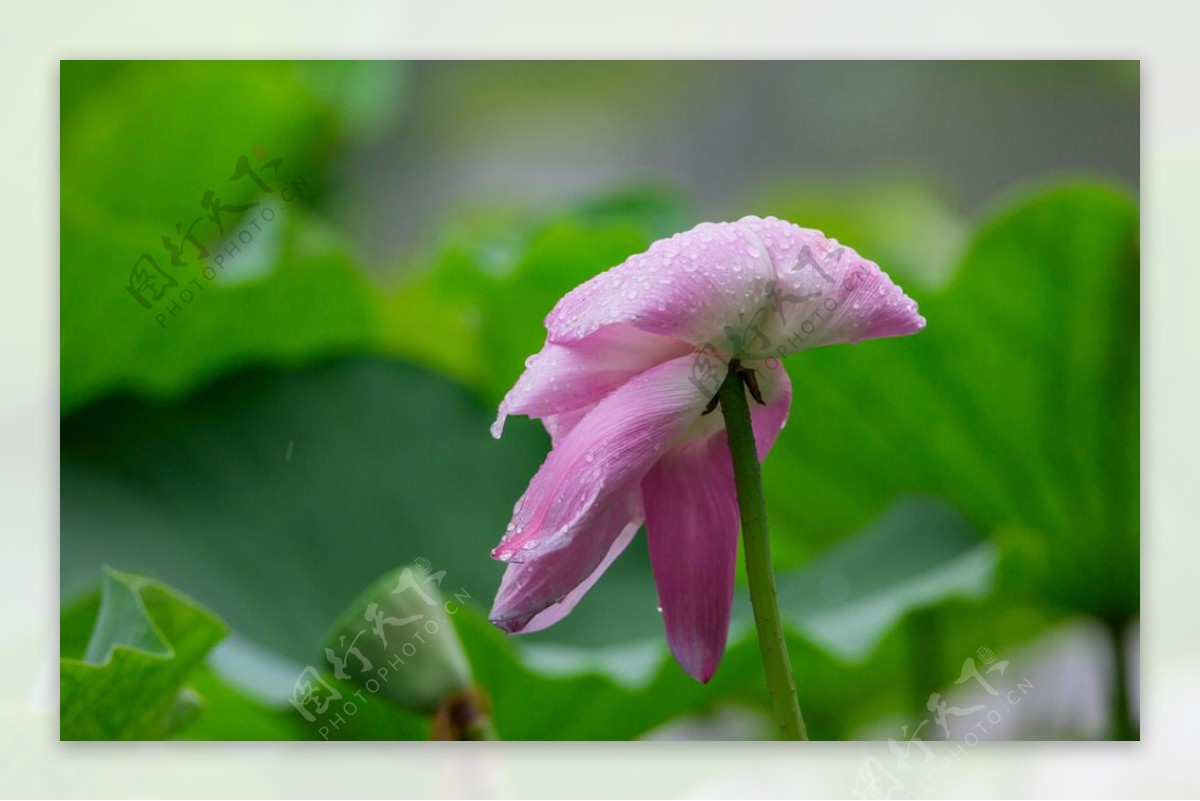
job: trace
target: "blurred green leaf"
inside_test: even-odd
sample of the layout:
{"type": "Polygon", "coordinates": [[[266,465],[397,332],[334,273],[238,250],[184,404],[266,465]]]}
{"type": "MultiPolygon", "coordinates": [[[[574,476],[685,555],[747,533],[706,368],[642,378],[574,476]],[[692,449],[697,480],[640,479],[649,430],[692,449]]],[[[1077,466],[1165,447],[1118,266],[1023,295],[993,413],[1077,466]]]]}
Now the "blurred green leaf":
{"type": "Polygon", "coordinates": [[[1011,203],[980,227],[951,283],[941,292],[913,290],[929,323],[917,336],[804,352],[788,359],[795,390],[790,424],[763,467],[768,505],[783,560],[792,562],[868,523],[896,496],[916,491],[944,498],[985,534],[1032,531],[1042,566],[1029,565],[1046,576],[1038,591],[1065,608],[1104,617],[1124,618],[1138,611],[1138,217],[1129,197],[1105,186],[1068,184],[1011,203]]]}
{"type": "Polygon", "coordinates": [[[779,605],[789,624],[845,661],[860,661],[866,658],[896,623],[915,610],[939,605],[951,599],[983,599],[991,591],[996,559],[996,545],[980,538],[953,509],[932,498],[902,498],[866,528],[823,552],[801,570],[778,577],[779,605]]]}
{"type": "Polygon", "coordinates": [[[221,621],[194,602],[155,582],[114,571],[105,572],[98,613],[83,659],[62,657],[60,672],[60,737],[65,740],[161,738],[186,725],[199,710],[199,699],[185,687],[185,680],[227,631],[221,621]]]}
{"type": "Polygon", "coordinates": [[[970,224],[950,208],[937,193],[918,180],[899,180],[864,182],[821,182],[793,180],[782,181],[756,193],[747,206],[760,216],[773,215],[822,232],[848,245],[874,261],[909,289],[933,289],[942,287],[954,273],[972,233],[970,224]]]}
{"type": "Polygon", "coordinates": [[[184,402],[166,405],[116,398],[69,417],[62,428],[62,590],[69,599],[85,590],[100,563],[154,575],[203,600],[244,636],[305,664],[318,650],[330,625],[384,568],[426,558],[435,570],[449,571],[444,588],[464,589],[483,604],[497,585],[503,567],[488,554],[516,497],[544,454],[546,437],[532,425],[517,427],[499,443],[488,434],[489,416],[467,392],[427,372],[397,363],[362,359],[325,364],[300,373],[260,371],[229,378],[184,402]]]}
{"type": "Polygon", "coordinates": [[[233,679],[205,665],[194,674],[190,683],[204,699],[204,710],[192,723],[176,733],[175,738],[189,740],[418,740],[427,738],[428,724],[421,716],[405,712],[381,699],[368,696],[366,702],[354,695],[358,688],[351,684],[340,682],[328,674],[321,679],[341,693],[341,699],[354,703],[352,715],[342,705],[334,705],[329,715],[310,722],[304,719],[292,705],[281,700],[263,701],[235,687],[233,679]],[[334,720],[340,714],[340,721],[334,720]]]}
{"type": "MultiPolygon", "coordinates": [[[[76,218],[77,211],[64,201],[64,226],[73,228],[71,237],[63,240],[63,264],[61,358],[62,368],[61,403],[64,414],[99,394],[132,390],[176,397],[223,373],[254,363],[298,364],[349,351],[374,349],[382,326],[378,301],[341,242],[315,224],[311,215],[294,205],[280,211],[272,224],[281,237],[278,253],[263,254],[262,274],[239,279],[222,272],[213,280],[188,273],[180,276],[180,286],[153,309],[142,309],[123,288],[126,279],[104,269],[91,269],[98,262],[115,265],[127,261],[122,254],[136,254],[156,240],[149,229],[128,235],[104,220],[76,218]]],[[[238,258],[252,259],[256,253],[248,247],[238,258]]]]}
{"type": "Polygon", "coordinates": [[[61,658],[69,658],[81,661],[91,639],[92,630],[98,618],[101,601],[101,595],[98,589],[91,592],[86,592],[70,601],[64,601],[60,608],[59,627],[59,653],[61,658]]]}
{"type": "MultiPolygon", "coordinates": [[[[507,637],[468,608],[454,618],[478,681],[492,696],[496,729],[504,740],[623,740],[647,736],[683,716],[702,718],[728,705],[757,711],[766,722],[770,709],[756,637],[749,626],[734,631],[718,672],[707,686],[696,683],[659,649],[655,667],[632,682],[609,657],[646,659],[649,649],[592,649],[596,661],[552,664],[540,658],[532,663],[522,656],[521,638],[507,637]]],[[[952,602],[940,608],[947,636],[934,660],[944,672],[914,675],[910,669],[914,648],[926,647],[924,642],[911,643],[908,631],[895,627],[885,633],[868,661],[845,662],[806,638],[789,633],[788,640],[800,698],[812,738],[820,740],[849,739],[882,716],[911,714],[910,697],[928,698],[929,693],[953,682],[963,662],[982,645],[1002,648],[992,633],[1003,628],[1004,610],[975,603],[952,602]]],[[[751,736],[761,740],[774,737],[770,723],[751,736]]],[[[1029,636],[1027,627],[1018,636],[1029,636]]]]}
{"type": "Polygon", "coordinates": [[[379,300],[358,271],[347,247],[315,218],[310,205],[320,197],[331,144],[344,121],[348,97],[335,89],[354,65],[327,68],[279,62],[66,62],[61,67],[61,403],[64,414],[105,393],[126,390],[176,396],[232,368],[262,362],[293,364],[352,350],[370,350],[382,343],[379,300]],[[129,289],[135,267],[154,279],[154,288],[136,295],[129,289]],[[225,211],[216,222],[203,198],[211,191],[225,211]],[[242,158],[255,175],[238,173],[242,158]],[[174,260],[164,241],[179,249],[174,260]]]}
{"type": "Polygon", "coordinates": [[[203,711],[188,725],[174,733],[175,739],[192,740],[292,740],[313,739],[314,735],[290,706],[274,706],[263,703],[236,689],[207,665],[202,665],[189,676],[189,684],[203,700],[203,711]]]}
{"type": "Polygon", "coordinates": [[[404,111],[409,96],[408,83],[409,66],[401,62],[374,60],[370,61],[301,61],[295,65],[299,75],[338,120],[340,132],[347,137],[359,140],[377,138],[395,124],[404,111]]]}
{"type": "Polygon", "coordinates": [[[497,404],[519,375],[526,357],[540,349],[545,334],[540,322],[561,296],[579,283],[649,246],[652,242],[690,225],[686,203],[674,193],[644,188],[633,188],[614,192],[534,218],[518,215],[471,225],[452,226],[440,242],[426,270],[386,299],[388,351],[439,370],[474,388],[489,403],[497,404]]]}
{"type": "MultiPolygon", "coordinates": [[[[292,705],[276,698],[266,702],[235,685],[236,677],[223,675],[204,661],[206,648],[194,647],[206,633],[224,634],[224,627],[212,630],[213,618],[173,591],[142,578],[106,571],[103,592],[90,593],[63,608],[60,623],[60,653],[63,660],[62,739],[158,739],[164,737],[188,740],[422,739],[429,728],[422,716],[407,713],[381,700],[357,705],[352,716],[335,726],[328,721],[307,722],[292,705]],[[172,602],[190,605],[169,615],[171,629],[184,628],[186,653],[176,653],[155,621],[162,618],[162,608],[146,590],[152,588],[172,602]],[[81,658],[85,649],[92,649],[99,657],[81,658]],[[158,615],[153,621],[146,616],[151,609],[158,615]]],[[[352,701],[357,688],[328,674],[321,678],[352,701]]],[[[286,677],[289,684],[297,678],[295,673],[286,677]]]]}
{"type": "Polygon", "coordinates": [[[148,222],[170,226],[208,212],[200,204],[201,195],[211,188],[229,204],[245,203],[260,194],[249,179],[229,180],[239,156],[253,157],[255,147],[284,160],[280,173],[307,173],[315,180],[335,129],[336,118],[308,84],[297,65],[289,62],[239,61],[100,62],[64,61],[61,67],[61,154],[62,194],[88,202],[114,220],[130,223],[148,222]]]}

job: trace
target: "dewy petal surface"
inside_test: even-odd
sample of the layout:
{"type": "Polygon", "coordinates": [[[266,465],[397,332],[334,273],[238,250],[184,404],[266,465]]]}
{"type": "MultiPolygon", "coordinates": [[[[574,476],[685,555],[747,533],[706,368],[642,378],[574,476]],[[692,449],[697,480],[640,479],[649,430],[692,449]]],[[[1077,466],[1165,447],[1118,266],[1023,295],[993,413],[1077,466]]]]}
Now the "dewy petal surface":
{"type": "Polygon", "coordinates": [[[780,357],[801,350],[835,343],[855,343],[865,339],[913,334],[925,327],[925,319],[918,313],[917,304],[872,261],[863,257],[854,250],[825,237],[821,232],[771,218],[746,217],[737,223],[753,231],[769,252],[777,280],[768,289],[766,300],[771,310],[764,318],[767,322],[759,329],[762,336],[749,342],[750,346],[742,355],[750,359],[780,357]]]}
{"type": "Polygon", "coordinates": [[[508,532],[491,554],[502,561],[526,561],[562,547],[584,531],[614,501],[622,498],[639,485],[646,472],[701,413],[710,397],[699,384],[690,380],[693,356],[687,355],[659,364],[637,375],[600,401],[559,440],[517,504],[508,532]]]}
{"type": "Polygon", "coordinates": [[[509,633],[534,632],[556,623],[569,613],[609,566],[629,544],[641,525],[640,508],[631,499],[621,503],[614,503],[583,532],[563,547],[527,561],[510,563],[506,569],[489,617],[492,622],[509,633]]]}
{"type": "Polygon", "coordinates": [[[526,369],[501,403],[498,418],[492,428],[493,436],[500,437],[506,416],[521,413],[533,418],[542,418],[592,405],[635,375],[654,365],[689,352],[687,344],[622,324],[614,324],[600,329],[582,339],[561,344],[547,341],[541,351],[527,360],[526,369]]]}
{"type": "Polygon", "coordinates": [[[565,343],[579,340],[608,325],[622,323],[645,331],[670,337],[696,346],[715,345],[728,359],[732,344],[726,341],[728,327],[735,331],[753,324],[753,318],[763,307],[766,285],[775,278],[773,266],[764,245],[749,227],[738,223],[704,223],[691,230],[654,243],[646,252],[630,256],[625,262],[589,280],[563,297],[545,320],[549,342],[565,343]]]}
{"type": "Polygon", "coordinates": [[[739,517],[731,459],[727,441],[723,433],[669,452],[653,467],[643,483],[648,545],[668,642],[673,655],[688,674],[702,683],[712,678],[723,654],[728,634],[738,545],[739,517]]]}

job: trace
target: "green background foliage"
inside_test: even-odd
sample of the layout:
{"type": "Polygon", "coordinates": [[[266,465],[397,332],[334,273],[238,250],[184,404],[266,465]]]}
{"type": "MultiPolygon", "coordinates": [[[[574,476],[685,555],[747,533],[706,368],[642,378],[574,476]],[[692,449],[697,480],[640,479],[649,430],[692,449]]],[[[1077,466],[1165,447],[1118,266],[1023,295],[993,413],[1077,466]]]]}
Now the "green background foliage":
{"type": "MultiPolygon", "coordinates": [[[[363,592],[398,567],[420,559],[444,574],[442,596],[463,598],[439,636],[457,638],[504,739],[628,739],[735,708],[752,721],[744,736],[769,737],[765,691],[744,593],[739,589],[728,654],[710,686],[692,683],[667,655],[644,543],[638,540],[564,623],[536,635],[508,638],[485,621],[502,568],[488,557],[518,497],[550,446],[539,424],[516,418],[499,442],[487,434],[495,406],[545,336],[540,321],[565,290],[701,219],[687,192],[648,179],[530,208],[503,207],[448,222],[383,272],[338,221],[340,158],[402,123],[406,71],[397,65],[249,63],[64,63],[62,68],[61,405],[62,738],[387,739],[429,736],[428,709],[415,709],[403,687],[368,696],[345,726],[322,732],[287,703],[307,665],[348,698],[356,687],[333,677],[322,653],[334,624],[360,618],[363,592]],[[158,241],[206,213],[198,201],[211,188],[229,203],[280,209],[275,220],[210,280],[200,259],[174,268],[158,241]],[[133,262],[149,251],[193,298],[173,292],[147,311],[125,289],[133,262]],[[228,178],[240,155],[282,157],[271,194],[228,178]],[[304,188],[287,201],[280,189],[299,176],[304,188]]],[[[1068,180],[1023,187],[965,217],[925,181],[890,178],[835,183],[798,177],[760,185],[746,210],[818,227],[878,261],[919,303],[930,325],[920,336],[798,353],[785,361],[796,391],[789,424],[763,468],[772,538],[803,709],[816,738],[849,738],[895,715],[920,720],[927,694],[954,681],[963,660],[983,644],[1001,653],[1081,615],[1120,629],[1139,616],[1138,387],[1138,206],[1124,190],[1102,180],[1068,180]]],[[[391,680],[422,685],[421,671],[450,670],[432,659],[391,680]]],[[[204,244],[215,254],[228,244],[203,216],[204,244]]]]}

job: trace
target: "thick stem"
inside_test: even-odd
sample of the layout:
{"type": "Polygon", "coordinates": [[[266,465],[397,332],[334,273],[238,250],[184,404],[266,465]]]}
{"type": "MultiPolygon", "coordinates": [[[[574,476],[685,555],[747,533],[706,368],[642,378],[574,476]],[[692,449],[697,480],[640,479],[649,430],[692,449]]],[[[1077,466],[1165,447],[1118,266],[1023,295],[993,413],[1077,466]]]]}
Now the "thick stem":
{"type": "Polygon", "coordinates": [[[1133,717],[1131,699],[1129,690],[1131,679],[1127,638],[1129,627],[1128,622],[1105,621],[1114,664],[1110,697],[1112,736],[1113,740],[1139,740],[1138,726],[1133,717]]]}
{"type": "Polygon", "coordinates": [[[768,688],[781,738],[785,740],[808,740],[807,732],[800,710],[777,602],[774,574],[771,562],[766,513],[759,464],[748,405],[738,362],[734,360],[718,393],[731,453],[740,515],[750,593],[759,644],[768,688]]]}
{"type": "MultiPolygon", "coordinates": [[[[928,710],[927,704],[932,688],[951,682],[954,677],[945,675],[940,618],[940,611],[935,608],[927,608],[913,612],[905,623],[906,643],[909,654],[909,684],[911,709],[910,713],[915,721],[927,716],[928,710]]],[[[936,739],[941,732],[936,726],[932,731],[927,729],[923,739],[936,739]]]]}

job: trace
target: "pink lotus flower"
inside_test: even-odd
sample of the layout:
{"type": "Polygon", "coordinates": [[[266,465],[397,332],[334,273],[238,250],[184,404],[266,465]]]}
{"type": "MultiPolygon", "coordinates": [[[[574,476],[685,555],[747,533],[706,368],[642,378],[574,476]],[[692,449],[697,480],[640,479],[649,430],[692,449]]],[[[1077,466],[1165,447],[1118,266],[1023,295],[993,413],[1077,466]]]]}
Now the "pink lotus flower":
{"type": "Polygon", "coordinates": [[[490,616],[493,623],[511,633],[538,631],[564,618],[630,542],[644,521],[669,646],[681,666],[695,679],[707,683],[721,661],[728,633],[739,531],[739,511],[722,414],[707,414],[733,358],[758,379],[751,419],[760,462],[785,424],[791,400],[790,382],[779,358],[814,346],[915,333],[925,326],[914,302],[873,263],[819,233],[773,218],[746,217],[735,223],[705,223],[654,245],[566,294],[546,318],[547,340],[502,402],[492,433],[499,438],[507,415],[522,414],[541,420],[552,438],[552,450],[515,507],[513,518],[492,556],[508,564],[490,616]]]}

